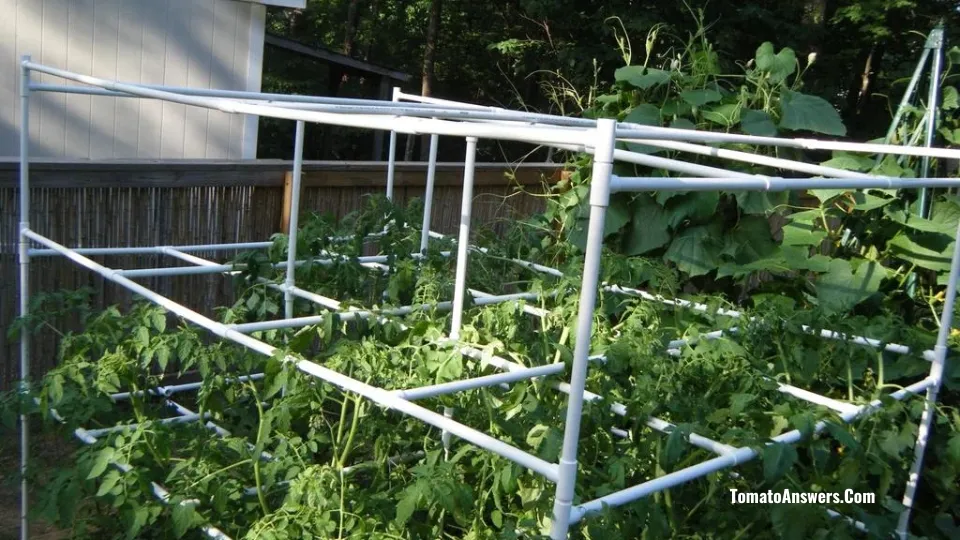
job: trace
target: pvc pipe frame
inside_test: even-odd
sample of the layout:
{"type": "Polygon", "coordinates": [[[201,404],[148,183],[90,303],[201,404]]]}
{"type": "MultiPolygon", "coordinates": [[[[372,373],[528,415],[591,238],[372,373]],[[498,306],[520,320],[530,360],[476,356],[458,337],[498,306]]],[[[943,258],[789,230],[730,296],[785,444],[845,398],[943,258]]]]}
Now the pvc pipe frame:
{"type": "MultiPolygon", "coordinates": [[[[430,100],[436,106],[450,107],[432,121],[405,115],[403,108],[396,109],[390,118],[378,118],[372,109],[358,115],[356,108],[345,107],[340,110],[351,115],[252,104],[224,99],[221,91],[204,91],[211,97],[190,97],[187,92],[172,92],[99,79],[32,63],[26,56],[21,64],[21,193],[19,257],[21,268],[21,315],[27,315],[29,240],[33,240],[215,334],[266,355],[273,355],[274,348],[200,315],[125,278],[119,271],[111,270],[29,229],[28,117],[29,73],[30,69],[131,96],[152,98],[222,111],[364,128],[383,129],[414,134],[425,133],[524,141],[595,153],[593,182],[591,188],[591,220],[580,305],[577,346],[574,357],[568,408],[560,464],[553,465],[387,392],[352,379],[305,360],[288,357],[301,371],[420,419],[447,432],[502,455],[558,483],[551,537],[564,539],[570,524],[606,504],[617,505],[756,457],[752,449],[737,449],[712,460],[573,508],[572,498],[576,477],[576,449],[585,390],[591,317],[595,305],[603,218],[611,191],[661,189],[653,186],[664,179],[619,179],[610,173],[614,159],[698,175],[725,179],[721,181],[696,179],[670,184],[673,189],[742,189],[761,190],[836,187],[954,187],[960,182],[946,179],[926,179],[905,185],[901,179],[837,178],[829,183],[759,177],[613,149],[615,139],[755,144],[808,149],[824,149],[948,158],[960,158],[960,151],[797,139],[783,139],[699,132],[616,123],[610,120],[588,121],[520,114],[500,114],[510,125],[452,122],[467,117],[442,100],[430,100]]],[[[934,403],[942,378],[950,313],[946,310],[929,377],[892,395],[897,400],[927,389],[927,402],[916,449],[916,456],[907,495],[912,495],[921,466],[934,403]]],[[[960,264],[960,252],[954,251],[948,303],[952,306],[960,264]]],[[[879,408],[879,401],[841,415],[846,422],[879,408]]],[[[25,341],[21,341],[21,368],[25,386],[29,371],[29,351],[25,341]]],[[[23,417],[22,464],[25,472],[27,455],[26,421],[23,417]]],[[[26,484],[23,480],[22,535],[26,539],[26,484]]],[[[790,432],[774,439],[778,442],[797,442],[800,432],[790,432]]],[[[904,524],[909,520],[910,500],[905,497],[904,524]]],[[[264,100],[264,94],[230,96],[264,100]]],[[[75,92],[51,86],[35,90],[75,92]]],[[[453,308],[462,310],[463,293],[453,308]]],[[[684,147],[684,151],[703,152],[702,148],[684,147]]],[[[723,158],[734,159],[745,157],[726,153],[723,158]]],[[[392,178],[388,178],[388,195],[392,193],[392,178]]],[[[473,110],[477,108],[458,105],[459,109],[473,110]]],[[[475,379],[460,384],[481,384],[475,379]]],[[[457,249],[467,249],[464,240],[457,249]]],[[[357,103],[346,99],[341,104],[357,103]]]]}

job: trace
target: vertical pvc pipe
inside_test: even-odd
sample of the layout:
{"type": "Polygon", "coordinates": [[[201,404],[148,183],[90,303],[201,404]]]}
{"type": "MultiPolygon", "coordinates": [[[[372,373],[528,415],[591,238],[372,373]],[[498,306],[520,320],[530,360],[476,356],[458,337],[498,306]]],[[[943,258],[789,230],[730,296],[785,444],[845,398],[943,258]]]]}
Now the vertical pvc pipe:
{"type": "Polygon", "coordinates": [[[439,136],[435,134],[431,134],[430,141],[429,160],[428,165],[424,198],[424,204],[420,248],[420,252],[424,253],[428,246],[431,225],[432,209],[437,161],[437,157],[439,136]]]}
{"type": "MultiPolygon", "coordinates": [[[[397,131],[391,131],[389,141],[387,177],[386,190],[386,196],[388,200],[393,200],[396,161],[397,131]]],[[[392,102],[399,102],[400,87],[393,87],[392,102]]]]}
{"type": "MultiPolygon", "coordinates": [[[[960,243],[954,248],[948,284],[941,315],[941,321],[929,377],[933,380],[933,384],[928,388],[920,423],[915,451],[915,460],[911,467],[902,503],[905,508],[900,516],[897,529],[898,538],[906,539],[908,535],[910,517],[923,465],[924,456],[934,416],[938,394],[943,378],[948,348],[947,341],[952,329],[953,314],[958,282],[960,278],[960,243]]],[[[960,238],[960,224],[954,237],[960,238]]]]}
{"type": "Polygon", "coordinates": [[[459,338],[462,323],[463,311],[466,289],[466,279],[471,216],[472,212],[472,206],[477,138],[473,137],[466,137],[466,150],[459,233],[457,249],[455,284],[452,312],[452,319],[450,337],[455,340],[459,338]]]}
{"type": "Polygon", "coordinates": [[[579,304],[575,346],[562,449],[559,465],[559,476],[556,489],[550,538],[554,540],[566,540],[570,524],[570,517],[576,482],[578,444],[592,332],[592,322],[597,295],[605,216],[609,203],[616,122],[611,119],[603,119],[598,121],[590,194],[590,216],[579,304]]]}
{"type": "Polygon", "coordinates": [[[297,249],[298,220],[301,191],[302,168],[305,125],[304,121],[296,121],[296,128],[294,158],[292,178],[292,195],[290,200],[288,242],[288,253],[284,294],[285,300],[285,319],[293,318],[294,296],[290,290],[295,284],[295,277],[297,249]]]}
{"type": "MultiPolygon", "coordinates": [[[[19,311],[21,319],[29,316],[29,256],[28,251],[29,241],[25,234],[29,227],[30,200],[29,185],[29,93],[30,72],[24,65],[30,61],[30,56],[22,56],[20,88],[21,109],[20,126],[20,169],[19,173],[20,207],[19,239],[18,243],[19,275],[19,311]]],[[[29,390],[30,368],[30,358],[29,335],[23,327],[20,334],[20,386],[21,398],[20,402],[21,456],[21,540],[28,540],[28,521],[29,499],[27,473],[29,458],[29,423],[25,405],[28,401],[26,394],[29,390]]]]}
{"type": "MultiPolygon", "coordinates": [[[[927,118],[926,135],[924,147],[928,148],[932,147],[936,133],[936,126],[938,117],[939,87],[942,68],[942,60],[943,30],[940,25],[932,31],[925,50],[932,50],[933,57],[930,76],[928,102],[927,107],[929,114],[927,118]]],[[[919,215],[926,218],[929,212],[928,205],[929,188],[923,188],[920,193],[919,204],[919,215]]],[[[921,163],[921,171],[920,178],[928,178],[931,160],[929,156],[923,156],[921,163]]]]}

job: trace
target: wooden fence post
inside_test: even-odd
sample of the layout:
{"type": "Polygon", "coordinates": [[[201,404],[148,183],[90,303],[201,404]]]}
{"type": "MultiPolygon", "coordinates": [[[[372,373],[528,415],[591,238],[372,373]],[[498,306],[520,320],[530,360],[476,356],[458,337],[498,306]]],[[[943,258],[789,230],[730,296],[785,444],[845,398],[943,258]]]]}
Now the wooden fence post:
{"type": "Polygon", "coordinates": [[[280,231],[278,232],[284,233],[288,232],[291,215],[290,214],[290,209],[292,197],[293,174],[292,171],[286,171],[284,175],[283,198],[281,209],[280,231]]]}

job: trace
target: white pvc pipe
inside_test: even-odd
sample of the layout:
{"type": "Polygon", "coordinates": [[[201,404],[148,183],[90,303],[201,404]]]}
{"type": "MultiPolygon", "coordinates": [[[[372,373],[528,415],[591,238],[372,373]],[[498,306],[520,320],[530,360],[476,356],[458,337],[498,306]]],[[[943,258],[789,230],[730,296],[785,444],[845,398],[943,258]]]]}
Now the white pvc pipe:
{"type": "MultiPolygon", "coordinates": [[[[136,429],[142,424],[136,423],[122,424],[110,427],[90,430],[86,431],[94,437],[99,437],[103,435],[123,431],[128,431],[132,429],[136,429]]],[[[156,420],[156,423],[163,424],[172,424],[189,422],[201,419],[201,414],[193,413],[188,415],[183,415],[156,420]]],[[[209,411],[203,415],[204,419],[210,416],[209,411]]]]}
{"type": "MultiPolygon", "coordinates": [[[[25,233],[29,228],[30,208],[29,161],[30,130],[29,115],[30,102],[29,97],[30,74],[26,66],[30,61],[30,56],[23,56],[21,60],[20,79],[20,101],[21,113],[20,117],[19,150],[19,212],[20,216],[18,240],[19,286],[19,313],[22,318],[29,317],[29,272],[30,256],[28,251],[29,243],[25,233]]],[[[20,516],[21,540],[27,540],[29,535],[29,489],[27,477],[29,461],[29,418],[22,405],[19,416],[20,424],[20,479],[21,497],[20,516]]],[[[26,396],[30,378],[30,351],[29,332],[20,331],[20,392],[26,396]]]]}
{"type": "Polygon", "coordinates": [[[868,174],[831,167],[810,164],[797,161],[751,153],[724,149],[676,141],[667,141],[651,139],[634,139],[629,142],[666,149],[765,166],[786,170],[801,172],[813,175],[818,175],[841,178],[871,178],[868,174]]]}
{"type": "Polygon", "coordinates": [[[412,401],[421,400],[464,391],[510,383],[531,379],[535,379],[560,373],[565,370],[565,364],[557,363],[488,375],[469,379],[459,380],[411,389],[392,391],[396,396],[412,401]]]}
{"type": "MultiPolygon", "coordinates": [[[[387,174],[386,185],[386,196],[388,200],[393,200],[393,196],[395,180],[397,141],[397,132],[394,130],[390,130],[389,143],[389,150],[387,174]]],[[[397,87],[394,87],[392,101],[399,102],[398,96],[401,90],[397,87]]]]}
{"type": "MultiPolygon", "coordinates": [[[[960,279],[960,245],[955,245],[952,257],[948,285],[945,292],[940,324],[929,377],[932,384],[928,387],[921,418],[914,453],[915,458],[910,470],[902,502],[905,508],[899,518],[897,532],[901,539],[908,537],[910,517],[923,466],[925,452],[936,411],[937,397],[944,377],[948,347],[948,342],[953,326],[954,307],[960,279]]],[[[954,238],[960,238],[960,224],[959,224],[954,238]]]]}
{"type": "Polygon", "coordinates": [[[295,284],[295,280],[299,210],[300,203],[305,125],[303,121],[296,121],[295,143],[290,205],[288,209],[289,221],[288,237],[287,262],[284,293],[285,301],[285,319],[293,318],[294,298],[292,290],[295,284]]]}
{"type": "Polygon", "coordinates": [[[514,127],[418,118],[358,115],[345,115],[241,103],[220,98],[195,97],[87,76],[29,62],[25,64],[29,69],[81,83],[135,95],[238,114],[251,114],[266,117],[304,121],[358,128],[392,130],[408,134],[429,133],[460,137],[478,137],[520,141],[530,140],[554,143],[576,145],[582,143],[584,133],[557,129],[544,129],[532,127],[514,127]]]}
{"type": "MultiPolygon", "coordinates": [[[[245,243],[167,246],[181,252],[210,251],[226,251],[269,248],[273,242],[249,242],[245,243]]],[[[114,255],[145,254],[161,254],[160,247],[106,247],[104,248],[72,248],[76,253],[91,256],[114,255]]],[[[30,256],[45,256],[58,255],[54,250],[46,249],[30,249],[30,256]]]]}
{"type": "Polygon", "coordinates": [[[466,151],[459,230],[452,315],[450,337],[455,340],[459,338],[462,322],[465,297],[468,251],[472,210],[477,138],[469,137],[466,142],[466,151]]]}
{"type": "Polygon", "coordinates": [[[605,216],[609,201],[615,142],[615,121],[607,119],[598,120],[598,128],[593,135],[596,147],[591,177],[590,201],[590,217],[580,294],[573,361],[571,369],[570,389],[564,426],[564,436],[558,468],[559,478],[556,487],[550,534],[552,540],[565,540],[568,533],[577,477],[577,457],[592,330],[593,316],[596,308],[597,292],[605,216]]]}
{"type": "MultiPolygon", "coordinates": [[[[202,387],[203,382],[194,382],[175,385],[170,385],[132,392],[124,392],[111,394],[109,398],[115,402],[129,399],[132,395],[136,397],[147,395],[162,397],[170,396],[176,393],[195,390],[202,387]]],[[[264,373],[255,374],[226,379],[226,382],[243,382],[260,380],[264,378],[264,373]]]]}
{"type": "Polygon", "coordinates": [[[423,201],[424,206],[423,212],[420,247],[420,252],[425,253],[429,243],[435,180],[437,164],[437,155],[439,143],[439,137],[434,133],[430,138],[429,160],[428,165],[425,190],[423,201]]]}

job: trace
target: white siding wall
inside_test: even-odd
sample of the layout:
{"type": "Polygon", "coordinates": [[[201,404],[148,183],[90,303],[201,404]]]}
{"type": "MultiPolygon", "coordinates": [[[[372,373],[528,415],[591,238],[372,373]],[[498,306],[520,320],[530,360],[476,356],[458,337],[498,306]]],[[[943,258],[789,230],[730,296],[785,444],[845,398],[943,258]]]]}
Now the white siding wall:
{"type": "MultiPolygon", "coordinates": [[[[108,79],[137,83],[260,91],[265,6],[231,0],[0,0],[0,157],[19,155],[19,57],[28,53],[35,62],[108,79]]],[[[149,100],[65,94],[32,93],[30,111],[31,156],[88,159],[137,158],[154,159],[255,158],[257,119],[149,100]]],[[[32,72],[33,81],[62,84],[67,81],[32,72]]]]}

